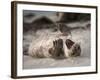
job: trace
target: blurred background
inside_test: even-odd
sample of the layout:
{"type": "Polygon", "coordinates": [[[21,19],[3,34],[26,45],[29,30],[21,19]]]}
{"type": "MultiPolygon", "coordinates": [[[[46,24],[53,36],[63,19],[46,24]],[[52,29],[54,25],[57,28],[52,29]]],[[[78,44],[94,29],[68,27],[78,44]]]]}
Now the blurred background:
{"type": "Polygon", "coordinates": [[[85,22],[90,20],[91,16],[90,18],[91,14],[85,13],[75,13],[63,12],[59,12],[45,11],[36,11],[28,10],[24,10],[23,13],[23,28],[24,26],[23,31],[26,32],[29,30],[34,30],[35,31],[42,28],[52,28],[57,27],[56,24],[61,23],[66,24],[74,22],[84,22],[85,20],[85,22]]]}

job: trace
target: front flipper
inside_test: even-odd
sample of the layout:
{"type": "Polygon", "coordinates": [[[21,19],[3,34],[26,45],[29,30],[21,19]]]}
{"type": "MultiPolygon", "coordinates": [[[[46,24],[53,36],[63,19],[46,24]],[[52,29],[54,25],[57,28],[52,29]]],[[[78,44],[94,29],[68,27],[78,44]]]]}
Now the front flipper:
{"type": "Polygon", "coordinates": [[[59,57],[64,55],[63,46],[63,40],[62,39],[58,39],[58,40],[53,41],[53,47],[49,49],[49,53],[53,56],[51,57],[55,57],[59,58],[59,57]]]}

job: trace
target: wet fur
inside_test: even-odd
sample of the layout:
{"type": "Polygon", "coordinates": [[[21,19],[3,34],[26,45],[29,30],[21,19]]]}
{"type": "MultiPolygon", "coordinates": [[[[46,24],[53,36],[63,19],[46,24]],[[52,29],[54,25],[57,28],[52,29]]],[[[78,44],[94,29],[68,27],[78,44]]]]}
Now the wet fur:
{"type": "Polygon", "coordinates": [[[48,30],[46,34],[46,32],[42,35],[42,34],[41,32],[42,37],[38,38],[37,40],[33,40],[29,47],[28,52],[29,55],[35,57],[42,58],[46,57],[46,58],[48,57],[51,58],[49,57],[54,58],[65,58],[75,56],[80,56],[81,52],[81,48],[79,44],[67,38],[69,37],[60,35],[62,33],[58,32],[53,34],[54,35],[49,35],[48,32],[48,30]],[[50,36],[47,36],[48,35],[50,36]]]}

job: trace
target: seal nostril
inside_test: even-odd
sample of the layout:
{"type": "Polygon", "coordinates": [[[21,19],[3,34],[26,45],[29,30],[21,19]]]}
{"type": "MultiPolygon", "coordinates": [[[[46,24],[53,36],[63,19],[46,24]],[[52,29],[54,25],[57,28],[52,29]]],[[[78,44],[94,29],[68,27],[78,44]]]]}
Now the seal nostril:
{"type": "Polygon", "coordinates": [[[75,55],[75,52],[73,52],[72,55],[75,55]]]}

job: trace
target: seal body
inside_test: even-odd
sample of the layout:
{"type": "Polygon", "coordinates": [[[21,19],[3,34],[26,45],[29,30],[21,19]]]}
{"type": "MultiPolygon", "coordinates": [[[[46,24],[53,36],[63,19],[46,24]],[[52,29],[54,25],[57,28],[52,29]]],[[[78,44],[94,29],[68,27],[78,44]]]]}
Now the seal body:
{"type": "Polygon", "coordinates": [[[41,31],[37,31],[36,35],[38,36],[35,40],[34,38],[30,44],[28,51],[28,53],[30,56],[42,58],[46,57],[47,59],[47,57],[58,58],[65,58],[75,56],[79,56],[81,52],[81,49],[79,44],[75,42],[70,39],[70,36],[66,35],[63,35],[63,33],[59,31],[53,32],[51,31],[53,30],[39,30],[41,31]]]}

